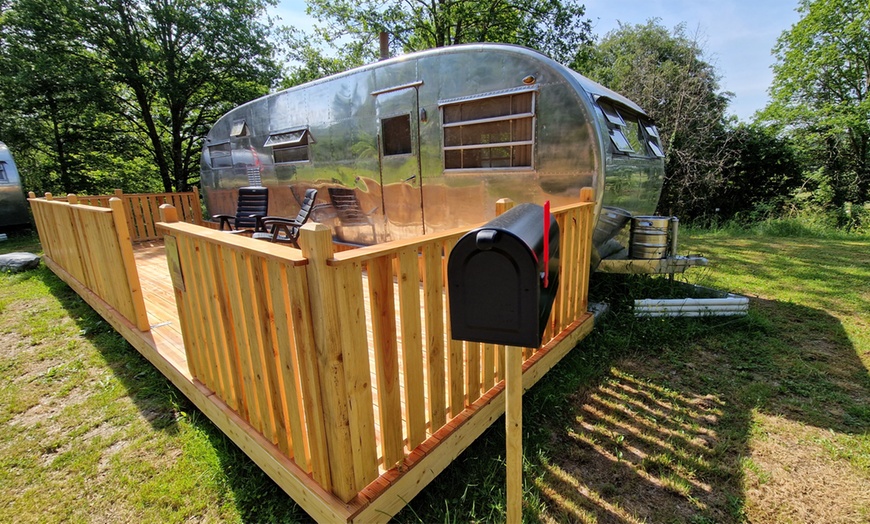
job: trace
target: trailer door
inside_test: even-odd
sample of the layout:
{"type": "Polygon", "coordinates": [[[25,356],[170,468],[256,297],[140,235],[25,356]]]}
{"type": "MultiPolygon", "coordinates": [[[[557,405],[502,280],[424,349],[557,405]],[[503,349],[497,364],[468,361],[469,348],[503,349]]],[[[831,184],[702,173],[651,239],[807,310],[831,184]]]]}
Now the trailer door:
{"type": "Polygon", "coordinates": [[[376,103],[376,117],[378,121],[378,136],[381,186],[383,190],[384,210],[387,222],[388,234],[404,238],[424,234],[422,191],[422,179],[420,167],[420,153],[418,95],[417,89],[422,82],[416,82],[374,92],[376,103]]]}

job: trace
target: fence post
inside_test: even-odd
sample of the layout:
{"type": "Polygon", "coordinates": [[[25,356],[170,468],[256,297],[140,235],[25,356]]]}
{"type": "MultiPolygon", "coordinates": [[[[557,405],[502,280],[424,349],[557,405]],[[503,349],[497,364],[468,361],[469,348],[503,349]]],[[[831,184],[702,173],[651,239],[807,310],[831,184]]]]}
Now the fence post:
{"type": "Polygon", "coordinates": [[[123,198],[123,190],[121,189],[115,189],[113,193],[115,197],[122,198],[123,198]]]}
{"type": "Polygon", "coordinates": [[[309,222],[300,229],[299,243],[303,254],[308,260],[307,273],[309,296],[322,401],[329,461],[329,467],[333,493],[347,503],[359,493],[355,483],[345,367],[342,351],[342,341],[338,302],[342,297],[338,296],[338,287],[336,283],[337,270],[327,265],[334,253],[331,228],[325,225],[309,222]]]}
{"type": "Polygon", "coordinates": [[[53,196],[52,193],[48,192],[46,192],[45,195],[45,199],[49,201],[53,200],[53,196]]]}
{"type": "Polygon", "coordinates": [[[496,216],[499,216],[511,209],[515,206],[515,202],[508,198],[503,198],[496,201],[496,205],[495,210],[496,216]]]}
{"type": "Polygon", "coordinates": [[[67,194],[67,202],[70,204],[79,204],[77,195],[72,193],[68,193],[70,194],[67,194]]]}
{"type": "Polygon", "coordinates": [[[197,186],[194,186],[192,189],[194,195],[193,200],[191,204],[191,211],[193,214],[194,220],[194,224],[202,226],[203,224],[203,216],[202,212],[200,196],[199,191],[197,186]]]}
{"type": "Polygon", "coordinates": [[[111,209],[117,237],[127,279],[136,318],[130,320],[134,322],[139,330],[144,332],[149,331],[150,327],[148,320],[141,287],[132,247],[132,243],[122,200],[116,197],[109,199],[109,205],[111,209]]]}
{"type": "Polygon", "coordinates": [[[36,198],[36,196],[35,192],[31,191],[28,192],[28,197],[32,199],[36,198]]]}
{"type": "Polygon", "coordinates": [[[591,187],[585,187],[580,189],[580,202],[594,202],[594,189],[591,187]]]}
{"type": "Polygon", "coordinates": [[[163,204],[159,207],[160,221],[162,222],[171,223],[178,222],[178,214],[176,208],[170,204],[163,204]]]}

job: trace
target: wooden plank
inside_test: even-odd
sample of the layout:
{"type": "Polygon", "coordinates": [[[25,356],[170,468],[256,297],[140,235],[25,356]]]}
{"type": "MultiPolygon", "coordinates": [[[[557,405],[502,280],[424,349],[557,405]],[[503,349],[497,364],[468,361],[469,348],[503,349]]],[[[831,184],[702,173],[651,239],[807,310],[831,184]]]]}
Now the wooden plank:
{"type": "Polygon", "coordinates": [[[331,474],[329,466],[329,454],[324,417],[313,324],[311,315],[306,267],[288,267],[286,273],[294,344],[298,366],[300,370],[299,384],[302,394],[309,449],[312,476],[324,489],[331,490],[331,474]]]}
{"type": "Polygon", "coordinates": [[[310,472],[310,454],[304,427],[304,409],[301,390],[297,377],[301,374],[297,364],[296,352],[293,346],[293,331],[288,302],[289,298],[285,268],[278,263],[270,260],[267,264],[270,287],[270,296],[274,313],[274,331],[276,348],[275,361],[281,375],[280,389],[283,394],[283,405],[290,435],[289,442],[291,449],[289,454],[299,466],[310,472]]]}
{"type": "Polygon", "coordinates": [[[482,378],[482,388],[484,392],[492,388],[495,383],[495,370],[496,366],[495,357],[495,348],[493,344],[483,344],[483,355],[482,378]]]}
{"type": "Polygon", "coordinates": [[[522,398],[523,394],[522,375],[522,350],[517,347],[506,347],[505,408],[506,454],[507,471],[506,475],[507,523],[512,524],[522,524],[522,464],[523,460],[522,447],[522,398]]]}
{"type": "Polygon", "coordinates": [[[131,302],[134,316],[130,320],[134,322],[139,330],[144,331],[148,330],[149,326],[139,278],[132,247],[132,241],[127,225],[122,200],[110,200],[113,220],[124,271],[128,284],[126,289],[129,293],[129,298],[131,302]]]}
{"type": "Polygon", "coordinates": [[[399,250],[397,257],[399,269],[398,279],[399,293],[399,314],[401,325],[402,347],[402,360],[404,367],[405,412],[405,418],[407,422],[409,449],[414,450],[426,437],[426,412],[424,390],[424,378],[421,329],[418,256],[416,247],[399,250]]]}
{"type": "Polygon", "coordinates": [[[481,396],[481,344],[476,342],[465,342],[466,352],[465,367],[466,365],[466,377],[467,405],[471,404],[481,396]]]}
{"type": "MultiPolygon", "coordinates": [[[[268,272],[263,259],[252,257],[253,275],[256,294],[254,304],[259,322],[261,356],[265,386],[273,424],[273,440],[284,453],[292,457],[292,446],[289,423],[285,414],[283,376],[279,371],[278,343],[275,328],[275,315],[271,293],[272,289],[268,277],[268,272]]],[[[283,289],[278,289],[279,293],[283,294],[283,289]]]]}
{"type": "Polygon", "coordinates": [[[241,380],[242,391],[244,392],[246,419],[257,431],[262,431],[263,423],[261,419],[259,398],[255,389],[255,381],[248,346],[247,327],[244,318],[246,312],[241,302],[241,289],[244,267],[237,268],[241,255],[230,249],[221,249],[221,254],[224,271],[222,286],[227,289],[227,311],[233,325],[233,347],[239,367],[241,380]]]}
{"type": "Polygon", "coordinates": [[[442,255],[443,247],[441,242],[435,242],[424,246],[422,251],[423,259],[424,311],[426,335],[426,344],[428,396],[430,427],[432,434],[446,422],[446,388],[444,320],[444,295],[442,267],[442,255]]]}
{"type": "Polygon", "coordinates": [[[342,348],[345,366],[345,375],[348,404],[348,415],[350,426],[356,491],[360,491],[378,476],[378,457],[374,425],[373,400],[367,343],[365,309],[363,300],[362,281],[362,270],[359,261],[337,268],[337,287],[339,291],[338,312],[342,320],[341,329],[342,348]]]}
{"type": "Polygon", "coordinates": [[[258,308],[258,300],[256,295],[259,289],[257,279],[257,257],[247,253],[241,253],[235,252],[236,260],[237,277],[240,283],[240,307],[238,311],[245,325],[246,345],[239,348],[241,353],[246,355],[249,361],[252,382],[250,390],[256,398],[258,411],[257,417],[260,426],[254,425],[270,440],[275,443],[275,424],[271,402],[269,377],[264,360],[264,335],[261,331],[262,325],[260,318],[262,313],[258,308]]]}
{"type": "MultiPolygon", "coordinates": [[[[204,339],[201,333],[201,325],[197,318],[195,282],[188,283],[185,278],[185,290],[177,292],[179,310],[182,314],[184,330],[190,335],[185,338],[185,351],[190,369],[192,375],[211,388],[209,370],[204,357],[204,352],[201,346],[204,339]]],[[[195,250],[193,238],[180,235],[176,239],[182,271],[184,275],[194,275],[198,269],[195,264],[194,257],[195,250]]]]}
{"type": "MultiPolygon", "coordinates": [[[[466,403],[465,394],[465,389],[463,342],[453,339],[451,335],[449,305],[449,300],[446,304],[446,332],[448,343],[448,354],[447,379],[449,386],[449,396],[448,401],[450,409],[450,417],[457,417],[465,408],[466,403]]],[[[446,267],[449,255],[456,243],[456,240],[449,239],[445,241],[444,248],[445,255],[442,264],[442,274],[444,278],[445,288],[449,289],[448,277],[446,267]]]]}
{"type": "Polygon", "coordinates": [[[403,448],[402,415],[398,352],[398,343],[396,337],[396,320],[393,287],[392,264],[388,256],[370,260],[367,265],[369,290],[371,300],[373,341],[375,357],[383,462],[385,468],[389,469],[404,458],[403,448]]]}
{"type": "Polygon", "coordinates": [[[229,257],[220,246],[208,242],[208,255],[211,259],[210,265],[214,270],[212,286],[216,294],[216,301],[218,308],[218,325],[221,329],[218,335],[221,342],[220,350],[225,351],[225,360],[228,370],[228,375],[236,405],[231,402],[228,404],[235,409],[243,419],[249,420],[250,412],[244,382],[244,372],[237,344],[239,336],[236,332],[236,325],[232,310],[232,301],[230,288],[227,284],[229,277],[234,271],[234,267],[226,265],[226,261],[229,257]]]}
{"type": "Polygon", "coordinates": [[[194,275],[187,276],[202,282],[204,293],[204,305],[209,321],[208,327],[210,331],[209,343],[214,359],[222,390],[220,397],[230,408],[238,411],[239,401],[239,385],[236,373],[232,366],[230,356],[231,352],[227,343],[228,339],[224,316],[221,306],[221,297],[218,287],[218,283],[221,279],[215,278],[220,272],[220,262],[213,245],[202,241],[198,254],[200,261],[200,272],[194,275]]]}

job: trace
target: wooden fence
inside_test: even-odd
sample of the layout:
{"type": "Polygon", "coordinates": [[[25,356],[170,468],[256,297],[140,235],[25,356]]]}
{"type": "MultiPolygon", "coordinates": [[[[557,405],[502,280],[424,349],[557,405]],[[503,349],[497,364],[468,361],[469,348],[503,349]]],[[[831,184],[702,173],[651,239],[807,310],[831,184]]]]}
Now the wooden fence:
{"type": "Polygon", "coordinates": [[[134,259],[130,234],[122,200],[117,198],[109,198],[106,207],[79,204],[74,195],[70,195],[66,201],[53,201],[49,195],[44,199],[38,199],[31,193],[30,203],[47,262],[53,270],[58,267],[77,280],[107,303],[141,331],[149,331],[149,326],[137,270],[134,259]]]}
{"type": "MultiPolygon", "coordinates": [[[[164,205],[165,221],[157,227],[164,236],[191,373],[326,489],[347,503],[381,474],[436,445],[439,429],[468,414],[468,409],[503,380],[504,347],[451,340],[446,292],[446,256],[466,229],[335,253],[329,227],[311,223],[301,229],[300,250],[213,231],[177,222],[172,209],[164,205]]],[[[553,210],[561,230],[561,283],[543,342],[562,336],[585,314],[593,210],[591,191],[583,190],[583,203],[553,210]]],[[[536,350],[526,350],[525,359],[532,358],[536,350]]]]}
{"type": "MultiPolygon", "coordinates": [[[[127,226],[132,242],[138,242],[158,239],[160,236],[157,232],[155,224],[159,221],[159,207],[164,204],[171,204],[175,209],[180,221],[201,225],[205,225],[203,220],[198,188],[194,187],[192,192],[132,194],[126,194],[120,189],[115,190],[113,195],[84,196],[68,195],[64,197],[53,197],[50,193],[46,193],[45,199],[109,208],[109,201],[113,198],[121,199],[127,226]]],[[[29,198],[34,199],[35,195],[31,193],[29,198]]]]}

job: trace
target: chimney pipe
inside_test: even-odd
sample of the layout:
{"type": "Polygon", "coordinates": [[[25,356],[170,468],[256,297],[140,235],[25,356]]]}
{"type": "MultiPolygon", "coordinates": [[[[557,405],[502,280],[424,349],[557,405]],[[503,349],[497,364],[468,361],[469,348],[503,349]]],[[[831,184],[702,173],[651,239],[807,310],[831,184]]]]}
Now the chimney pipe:
{"type": "Polygon", "coordinates": [[[380,60],[385,60],[390,58],[389,43],[389,36],[387,32],[379,32],[380,54],[380,60]]]}

